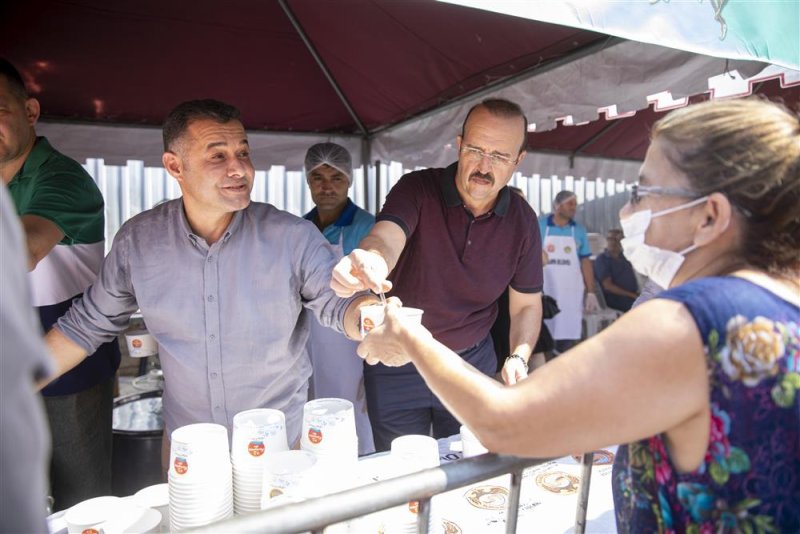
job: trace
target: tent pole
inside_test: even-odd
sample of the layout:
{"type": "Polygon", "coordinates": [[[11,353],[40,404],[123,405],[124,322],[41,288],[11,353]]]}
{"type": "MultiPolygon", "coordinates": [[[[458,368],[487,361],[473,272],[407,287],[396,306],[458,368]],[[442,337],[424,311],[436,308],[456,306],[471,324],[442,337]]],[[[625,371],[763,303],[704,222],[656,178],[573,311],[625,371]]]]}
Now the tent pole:
{"type": "Polygon", "coordinates": [[[279,4],[292,24],[321,70],[331,85],[340,100],[358,127],[363,136],[367,136],[369,133],[329,70],[294,14],[288,6],[287,0],[279,0],[279,4]]]}
{"type": "Polygon", "coordinates": [[[380,210],[381,179],[381,161],[376,159],[374,163],[375,167],[375,215],[377,215],[380,210]]]}
{"type": "Polygon", "coordinates": [[[366,137],[362,139],[361,156],[362,154],[362,172],[363,188],[364,194],[363,199],[364,207],[368,209],[369,203],[368,201],[369,197],[369,168],[371,157],[371,139],[366,137]]]}
{"type": "Polygon", "coordinates": [[[621,123],[621,120],[614,120],[608,124],[590,138],[575,149],[569,156],[570,165],[570,169],[574,168],[574,158],[582,152],[586,148],[594,143],[603,136],[621,123]]]}

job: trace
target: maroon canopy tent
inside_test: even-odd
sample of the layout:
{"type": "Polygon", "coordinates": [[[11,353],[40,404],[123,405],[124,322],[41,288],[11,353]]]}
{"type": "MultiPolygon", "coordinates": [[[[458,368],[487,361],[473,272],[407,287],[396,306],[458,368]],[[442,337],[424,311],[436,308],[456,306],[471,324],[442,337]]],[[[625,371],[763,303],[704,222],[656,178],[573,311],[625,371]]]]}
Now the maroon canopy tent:
{"type": "MultiPolygon", "coordinates": [[[[452,144],[467,105],[488,94],[499,94],[518,100],[539,132],[555,127],[555,118],[573,113],[578,121],[598,119],[588,126],[560,127],[551,134],[530,134],[533,150],[606,158],[641,159],[652,111],[639,112],[630,119],[606,121],[596,112],[610,96],[626,99],[620,112],[647,108],[646,95],[671,88],[677,97],[704,92],[706,79],[727,69],[727,61],[614,38],[602,34],[427,0],[173,0],[28,0],[4,3],[0,20],[0,53],[16,64],[42,105],[44,127],[60,148],[75,158],[106,157],[110,162],[136,158],[155,165],[160,158],[158,127],[172,106],[186,99],[212,97],[228,101],[241,108],[245,125],[253,133],[257,165],[284,164],[296,169],[308,137],[292,143],[288,134],[303,133],[344,142],[349,148],[361,151],[361,161],[395,159],[409,166],[442,164],[453,159],[452,144]],[[542,81],[517,96],[515,82],[542,81]],[[259,140],[258,132],[279,135],[259,140]],[[138,128],[99,129],[106,125],[138,128]]],[[[763,66],[753,62],[731,62],[730,67],[753,64],[752,75],[763,66]]],[[[525,171],[535,172],[536,159],[528,158],[525,171]]],[[[582,168],[586,175],[600,170],[582,168]]]]}

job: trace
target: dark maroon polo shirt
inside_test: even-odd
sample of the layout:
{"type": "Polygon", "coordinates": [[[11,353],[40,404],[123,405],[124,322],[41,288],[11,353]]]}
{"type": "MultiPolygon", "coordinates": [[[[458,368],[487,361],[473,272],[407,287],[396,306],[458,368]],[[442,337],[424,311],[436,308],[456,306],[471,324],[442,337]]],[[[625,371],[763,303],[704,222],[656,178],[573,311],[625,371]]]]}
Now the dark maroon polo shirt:
{"type": "Polygon", "coordinates": [[[501,190],[494,210],[476,218],[465,208],[455,185],[456,163],[444,169],[427,169],[407,174],[392,188],[377,219],[396,223],[404,230],[407,243],[390,278],[394,286],[390,294],[399,297],[405,305],[424,309],[423,323],[439,341],[455,351],[460,351],[471,347],[485,338],[497,315],[497,300],[509,285],[517,291],[525,293],[541,292],[543,284],[541,241],[536,215],[528,203],[505,188],[501,190]]]}

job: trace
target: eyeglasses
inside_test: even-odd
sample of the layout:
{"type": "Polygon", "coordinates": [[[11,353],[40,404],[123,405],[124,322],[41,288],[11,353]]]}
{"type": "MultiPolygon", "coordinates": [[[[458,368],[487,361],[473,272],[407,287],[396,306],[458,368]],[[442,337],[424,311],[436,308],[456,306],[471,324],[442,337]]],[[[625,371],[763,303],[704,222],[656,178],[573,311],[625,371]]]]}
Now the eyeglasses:
{"type": "Polygon", "coordinates": [[[461,152],[464,156],[477,163],[482,161],[484,157],[488,158],[492,167],[505,167],[515,165],[517,160],[501,155],[488,153],[478,148],[467,146],[463,146],[461,152]]]}
{"type": "Polygon", "coordinates": [[[684,188],[679,188],[652,186],[644,186],[637,183],[628,186],[630,193],[630,205],[637,205],[644,197],[652,195],[665,196],[671,196],[682,197],[692,199],[700,198],[702,195],[684,188]]]}

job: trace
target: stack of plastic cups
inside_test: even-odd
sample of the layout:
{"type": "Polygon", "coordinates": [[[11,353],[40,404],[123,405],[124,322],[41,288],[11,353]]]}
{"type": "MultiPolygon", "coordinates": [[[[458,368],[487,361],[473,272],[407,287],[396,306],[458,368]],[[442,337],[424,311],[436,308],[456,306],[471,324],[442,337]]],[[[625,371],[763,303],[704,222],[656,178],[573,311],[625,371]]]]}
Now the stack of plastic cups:
{"type": "Polygon", "coordinates": [[[233,478],[234,512],[239,515],[260,511],[262,492],[265,462],[266,458],[276,453],[288,450],[285,417],[282,411],[271,409],[253,409],[236,414],[233,420],[231,459],[233,470],[233,478]]]}
{"type": "Polygon", "coordinates": [[[227,431],[225,427],[216,424],[202,423],[180,427],[171,433],[170,465],[168,473],[169,495],[170,531],[177,531],[195,528],[228,518],[233,515],[232,487],[232,475],[227,431]]]}
{"type": "Polygon", "coordinates": [[[477,437],[465,424],[460,427],[460,434],[462,446],[462,456],[466,458],[483,454],[488,452],[488,448],[484,447],[477,437]]]}
{"type": "MultiPolygon", "coordinates": [[[[440,466],[438,442],[433,438],[421,435],[407,435],[396,438],[392,441],[390,458],[392,475],[397,476],[402,476],[434,467],[440,466]]],[[[391,509],[386,521],[384,531],[388,534],[404,534],[417,532],[418,501],[412,501],[407,505],[391,509]]],[[[429,532],[437,532],[436,526],[442,523],[435,506],[436,498],[431,500],[431,512],[429,518],[429,532]]]]}
{"type": "Polygon", "coordinates": [[[291,450],[273,453],[265,461],[264,465],[263,488],[261,504],[261,510],[284,504],[301,501],[307,498],[319,496],[319,475],[317,469],[317,459],[312,453],[300,450],[291,450]]]}
{"type": "Polygon", "coordinates": [[[353,404],[349,400],[334,398],[323,398],[307,402],[304,408],[303,423],[301,435],[301,449],[311,453],[317,458],[317,470],[323,473],[320,479],[322,493],[334,492],[348,487],[355,472],[358,459],[358,441],[356,430],[353,404]]]}

